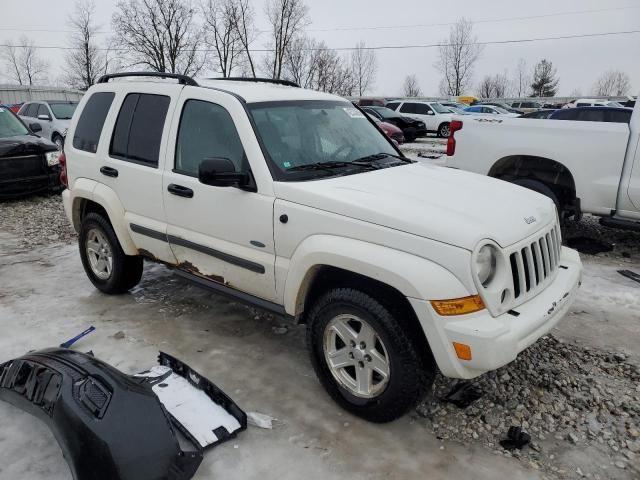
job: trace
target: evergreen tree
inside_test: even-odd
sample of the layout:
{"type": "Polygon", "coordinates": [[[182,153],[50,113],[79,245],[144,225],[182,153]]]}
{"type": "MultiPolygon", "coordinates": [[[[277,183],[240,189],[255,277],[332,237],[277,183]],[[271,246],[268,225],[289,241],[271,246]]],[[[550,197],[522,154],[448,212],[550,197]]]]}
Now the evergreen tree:
{"type": "Polygon", "coordinates": [[[533,81],[531,85],[532,91],[532,96],[537,97],[552,97],[556,94],[559,81],[556,77],[557,73],[551,62],[543,58],[534,68],[533,81]]]}

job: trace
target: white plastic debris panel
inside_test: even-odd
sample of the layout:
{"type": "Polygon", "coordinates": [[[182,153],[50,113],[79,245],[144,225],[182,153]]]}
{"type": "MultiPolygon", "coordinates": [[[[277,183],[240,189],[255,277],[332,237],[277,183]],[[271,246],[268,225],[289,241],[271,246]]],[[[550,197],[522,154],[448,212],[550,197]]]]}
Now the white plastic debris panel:
{"type": "Polygon", "coordinates": [[[204,449],[234,437],[237,432],[246,429],[247,422],[246,415],[236,404],[211,382],[181,362],[161,352],[159,359],[160,364],[134,376],[147,378],[152,385],[152,389],[165,408],[179,425],[181,432],[204,449]]]}

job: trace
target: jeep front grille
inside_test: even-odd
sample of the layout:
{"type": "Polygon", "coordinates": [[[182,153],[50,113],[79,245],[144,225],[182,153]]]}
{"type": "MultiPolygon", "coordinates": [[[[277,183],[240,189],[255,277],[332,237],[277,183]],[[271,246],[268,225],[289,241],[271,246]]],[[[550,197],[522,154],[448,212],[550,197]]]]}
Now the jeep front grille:
{"type": "Polygon", "coordinates": [[[514,301],[519,304],[536,295],[553,277],[559,266],[561,243],[561,236],[559,226],[555,224],[537,238],[517,247],[509,256],[513,285],[514,301]]]}

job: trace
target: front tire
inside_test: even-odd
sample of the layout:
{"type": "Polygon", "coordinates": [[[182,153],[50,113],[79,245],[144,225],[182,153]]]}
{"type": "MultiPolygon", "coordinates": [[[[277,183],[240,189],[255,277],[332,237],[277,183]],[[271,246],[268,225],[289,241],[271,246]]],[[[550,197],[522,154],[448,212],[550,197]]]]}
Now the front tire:
{"type": "Polygon", "coordinates": [[[450,134],[450,124],[448,123],[444,123],[439,126],[437,133],[438,137],[443,138],[448,138],[450,134]]]}
{"type": "Polygon", "coordinates": [[[143,258],[138,256],[128,256],[123,252],[116,235],[111,225],[102,215],[95,213],[88,213],[82,222],[79,235],[79,244],[81,260],[86,273],[93,285],[102,292],[108,294],[119,294],[124,293],[138,284],[142,276],[143,266],[143,258]]]}
{"type": "Polygon", "coordinates": [[[344,409],[367,420],[380,423],[395,420],[411,409],[423,398],[435,377],[435,365],[426,364],[407,328],[391,312],[388,308],[366,293],[350,288],[336,288],[322,295],[313,305],[308,315],[307,342],[313,366],[322,384],[332,398],[344,409]]]}

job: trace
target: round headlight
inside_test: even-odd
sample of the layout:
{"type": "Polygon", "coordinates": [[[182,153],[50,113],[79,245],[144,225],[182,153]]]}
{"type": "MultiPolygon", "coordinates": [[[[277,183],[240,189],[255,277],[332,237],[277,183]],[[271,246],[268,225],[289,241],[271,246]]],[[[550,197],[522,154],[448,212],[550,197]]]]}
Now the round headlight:
{"type": "Polygon", "coordinates": [[[476,270],[480,283],[486,287],[493,277],[496,269],[496,252],[494,247],[490,245],[484,245],[479,251],[476,257],[476,270]]]}

